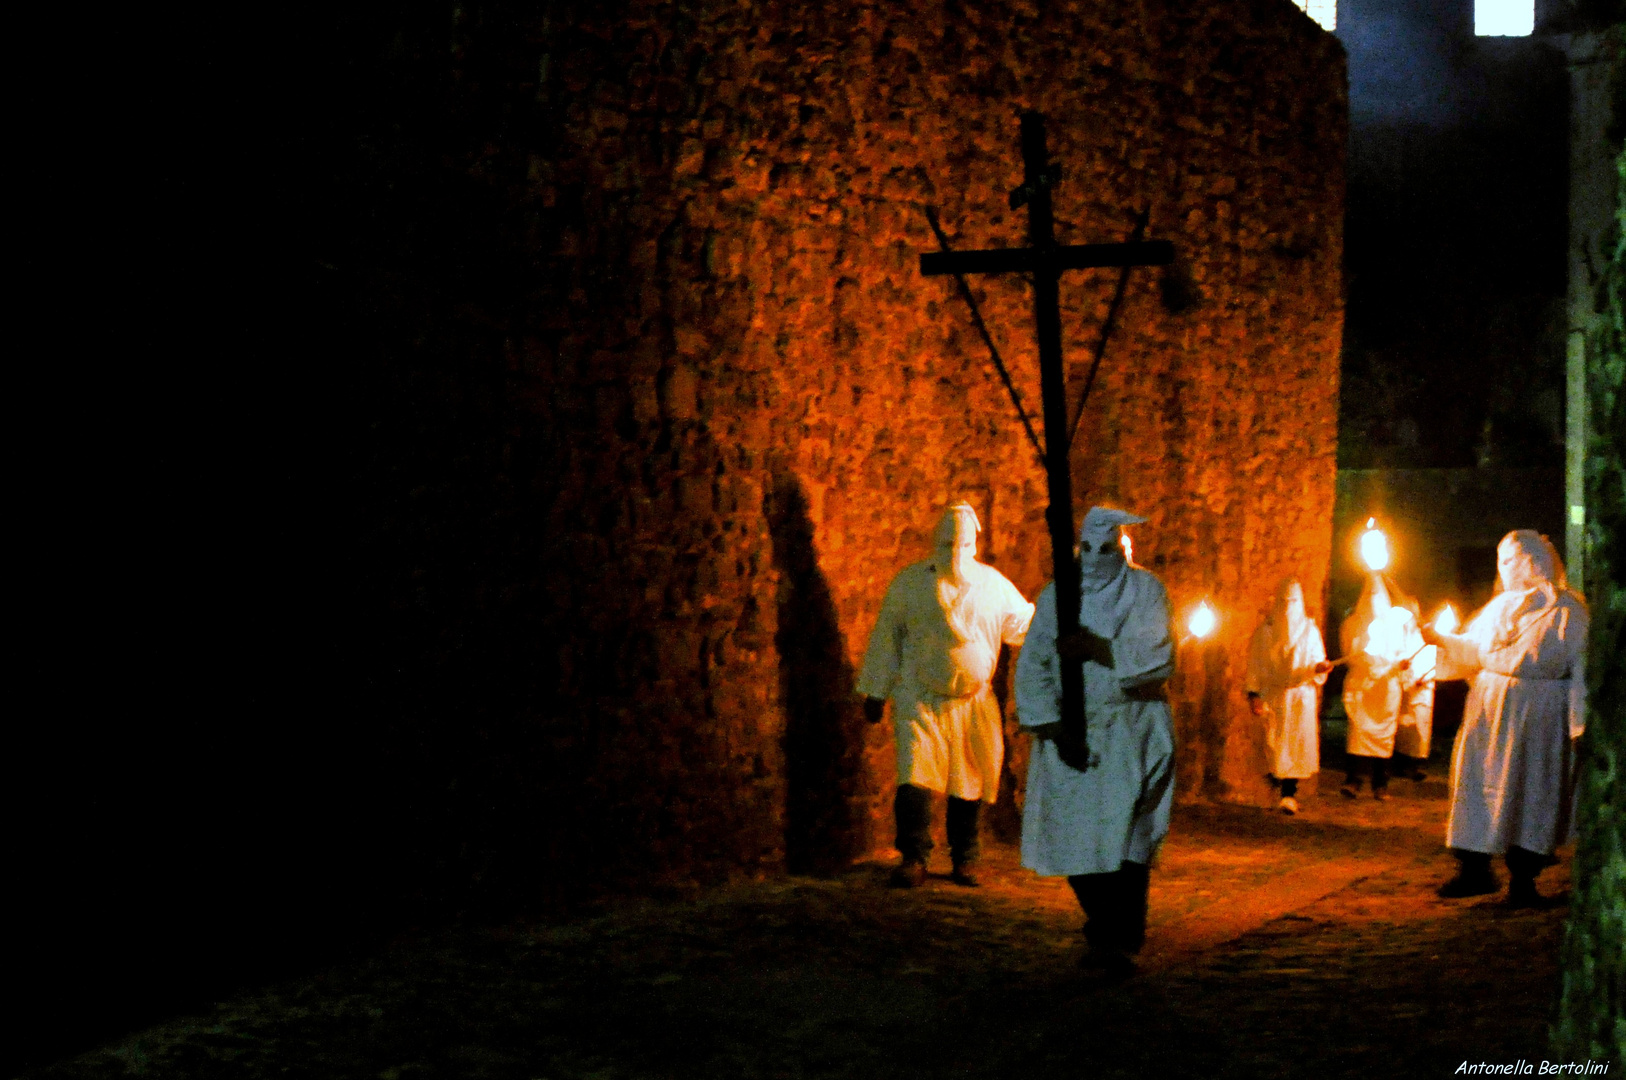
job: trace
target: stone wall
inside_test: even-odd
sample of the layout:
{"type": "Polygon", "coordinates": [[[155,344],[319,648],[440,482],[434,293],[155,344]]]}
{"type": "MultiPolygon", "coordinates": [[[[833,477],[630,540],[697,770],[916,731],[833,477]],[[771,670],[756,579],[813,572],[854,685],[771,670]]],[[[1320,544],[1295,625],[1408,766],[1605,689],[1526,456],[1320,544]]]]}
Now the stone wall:
{"type": "MultiPolygon", "coordinates": [[[[387,411],[367,445],[372,547],[361,555],[376,602],[415,622],[375,655],[394,700],[416,726],[428,773],[455,773],[441,815],[490,822],[487,832],[448,824],[472,873],[519,879],[574,870],[603,879],[833,866],[890,844],[891,746],[887,731],[865,728],[850,687],[885,586],[899,568],[924,555],[943,503],[969,497],[986,523],[985,556],[1032,596],[1048,576],[1043,474],[951,281],[920,277],[916,256],[935,247],[928,210],[960,248],[1019,244],[1025,221],[1006,199],[1020,179],[1017,114],[1042,111],[1064,176],[1054,198],[1064,243],[1120,241],[1142,208],[1180,256],[1168,271],[1136,270],[1074,451],[1079,505],[1108,501],[1146,513],[1135,553],[1165,579],[1178,612],[1209,596],[1224,618],[1214,641],[1184,644],[1174,688],[1182,797],[1264,798],[1262,735],[1246,723],[1239,683],[1246,640],[1278,577],[1296,572],[1315,607],[1329,562],[1340,331],[1345,70],[1339,45],[1286,1],[782,3],[459,6],[444,80],[424,92],[446,115],[437,151],[451,200],[474,207],[452,227],[457,299],[426,313],[403,291],[385,298],[425,327],[379,352],[387,411]]],[[[1039,401],[1028,289],[1018,279],[971,284],[1030,409],[1039,401]]],[[[1063,281],[1064,335],[1076,394],[1117,277],[1098,270],[1063,281]]]]}

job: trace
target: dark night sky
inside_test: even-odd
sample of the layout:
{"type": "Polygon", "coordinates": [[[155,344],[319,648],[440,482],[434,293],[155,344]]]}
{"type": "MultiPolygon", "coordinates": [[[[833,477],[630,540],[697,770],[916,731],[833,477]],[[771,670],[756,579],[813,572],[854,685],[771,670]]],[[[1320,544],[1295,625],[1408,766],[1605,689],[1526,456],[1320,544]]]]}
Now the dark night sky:
{"type": "Polygon", "coordinates": [[[1567,176],[1567,76],[1560,52],[1534,39],[1473,37],[1471,0],[1353,0],[1341,5],[1339,35],[1349,54],[1351,127],[1347,229],[1347,310],[1340,463],[1347,466],[1551,465],[1561,463],[1567,176]]]}

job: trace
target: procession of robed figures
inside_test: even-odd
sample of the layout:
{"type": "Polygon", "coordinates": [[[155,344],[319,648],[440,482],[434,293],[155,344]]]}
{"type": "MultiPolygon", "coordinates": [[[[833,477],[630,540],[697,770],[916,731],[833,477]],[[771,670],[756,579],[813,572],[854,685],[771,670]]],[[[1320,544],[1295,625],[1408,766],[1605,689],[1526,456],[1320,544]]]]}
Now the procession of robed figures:
{"type": "MultiPolygon", "coordinates": [[[[1174,637],[1166,591],[1154,573],[1133,563],[1123,529],[1147,519],[1120,509],[1093,506],[1085,516],[1073,556],[1081,588],[1076,627],[1060,631],[1052,581],[1032,604],[999,571],[975,558],[980,525],[972,505],[958,501],[943,511],[930,558],[904,568],[890,583],[856,685],[871,723],[882,721],[889,700],[897,749],[896,831],[901,860],[890,881],[905,889],[923,884],[930,851],[932,793],[946,795],[952,882],[977,887],[979,807],[996,799],[1004,753],[1002,713],[991,686],[1001,646],[1019,647],[1013,692],[1020,729],[1032,738],[1022,815],[1021,863],[1041,876],[1066,877],[1084,912],[1085,967],[1125,978],[1145,939],[1150,866],[1169,829],[1174,783],[1174,726],[1164,688],[1175,667],[1174,637]],[[1085,728],[1072,732],[1063,718],[1061,673],[1070,665],[1083,677],[1085,728]]],[[[1359,600],[1341,628],[1345,654],[1330,661],[1297,579],[1282,581],[1250,642],[1246,689],[1250,713],[1264,726],[1272,779],[1282,790],[1279,810],[1298,813],[1297,783],[1319,771],[1320,688],[1336,665],[1349,665],[1342,699],[1349,719],[1343,797],[1357,798],[1366,779],[1383,799],[1389,762],[1413,771],[1429,756],[1433,687],[1441,679],[1469,679],[1469,695],[1452,754],[1446,843],[1460,870],[1438,889],[1441,897],[1470,897],[1500,890],[1491,860],[1502,855],[1510,875],[1508,904],[1540,905],[1535,879],[1568,837],[1575,776],[1575,746],[1584,718],[1586,605],[1566,584],[1562,562],[1548,539],[1530,530],[1511,531],[1497,548],[1497,594],[1457,632],[1450,604],[1429,624],[1385,570],[1381,531],[1369,529],[1362,543],[1369,571],[1359,600]]]]}
{"type": "MultiPolygon", "coordinates": [[[[954,252],[934,214],[927,214],[942,251],[920,256],[923,275],[952,275],[1046,474],[1052,577],[1033,604],[1000,572],[975,558],[980,524],[971,504],[957,501],[942,512],[931,556],[900,571],[886,592],[857,683],[869,722],[879,723],[891,701],[897,765],[895,886],[915,888],[926,880],[935,793],[946,796],[946,827],[955,884],[976,888],[980,807],[996,800],[1004,757],[1003,721],[991,684],[1002,646],[1019,647],[1013,691],[1019,728],[1031,738],[1022,811],[1021,863],[1042,876],[1066,877],[1084,913],[1085,966],[1117,979],[1130,975],[1145,938],[1150,866],[1169,829],[1174,787],[1175,729],[1165,690],[1176,655],[1167,592],[1155,574],[1133,562],[1125,528],[1148,520],[1123,509],[1093,505],[1074,534],[1071,447],[1133,267],[1171,262],[1172,245],[1143,240],[1150,213],[1142,212],[1128,243],[1062,246],[1055,239],[1050,194],[1061,174],[1048,157],[1043,117],[1029,111],[1020,118],[1024,182],[1009,194],[1011,209],[1027,209],[1028,247],[954,252]],[[1043,410],[1041,443],[963,276],[1015,272],[1031,276],[1043,410]],[[1067,406],[1058,285],[1064,270],[1117,266],[1119,278],[1076,409],[1067,406]]],[[[1298,813],[1298,782],[1319,771],[1319,692],[1334,667],[1347,664],[1343,701],[1348,718],[1344,796],[1358,799],[1364,782],[1382,800],[1392,766],[1415,778],[1430,752],[1434,685],[1440,679],[1468,678],[1471,687],[1452,755],[1447,845],[1460,864],[1439,895],[1463,898],[1499,890],[1492,857],[1504,856],[1510,876],[1509,903],[1539,905],[1536,878],[1569,834],[1575,777],[1575,744],[1584,724],[1586,610],[1550,541],[1529,529],[1510,532],[1497,549],[1497,594],[1458,631],[1450,605],[1431,624],[1388,574],[1387,541],[1373,520],[1359,542],[1368,573],[1360,598],[1340,630],[1341,656],[1330,661],[1297,579],[1283,580],[1250,643],[1246,690],[1250,714],[1262,723],[1281,812],[1298,813]]],[[[1214,612],[1204,601],[1190,626],[1198,637],[1213,629],[1214,612]]]]}

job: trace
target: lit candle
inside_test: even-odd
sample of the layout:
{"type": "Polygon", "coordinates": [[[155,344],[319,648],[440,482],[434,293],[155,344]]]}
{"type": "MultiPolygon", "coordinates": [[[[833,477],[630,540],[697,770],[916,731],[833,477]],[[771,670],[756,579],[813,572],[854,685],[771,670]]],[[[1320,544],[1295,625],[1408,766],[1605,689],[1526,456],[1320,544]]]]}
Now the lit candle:
{"type": "Polygon", "coordinates": [[[1214,610],[1204,599],[1192,613],[1188,621],[1188,628],[1194,637],[1200,639],[1205,638],[1217,627],[1217,616],[1214,610]]]}
{"type": "Polygon", "coordinates": [[[1361,557],[1372,572],[1382,571],[1390,561],[1387,539],[1384,533],[1376,527],[1375,519],[1369,518],[1365,532],[1360,536],[1359,545],[1361,557]]]}

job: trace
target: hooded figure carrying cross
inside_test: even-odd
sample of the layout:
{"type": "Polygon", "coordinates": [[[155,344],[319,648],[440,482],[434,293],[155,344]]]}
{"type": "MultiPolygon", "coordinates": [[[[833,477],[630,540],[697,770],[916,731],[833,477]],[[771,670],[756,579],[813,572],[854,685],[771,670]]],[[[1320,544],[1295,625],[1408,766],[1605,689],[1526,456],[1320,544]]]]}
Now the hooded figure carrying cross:
{"type": "Polygon", "coordinates": [[[1131,958],[1144,942],[1150,861],[1169,829],[1173,790],[1174,728],[1163,687],[1175,666],[1165,587],[1153,573],[1129,562],[1122,546],[1121,527],[1147,520],[1126,511],[1096,506],[1085,515],[1078,548],[1081,600],[1077,627],[1059,642],[1052,583],[1045,585],[1016,668],[1015,694],[1021,727],[1039,738],[1029,760],[1022,824],[1022,863],[1042,876],[1066,876],[1086,916],[1087,964],[1117,978],[1134,972],[1131,958]],[[1089,735],[1089,760],[1082,772],[1064,759],[1061,665],[1081,665],[1089,735]]]}

